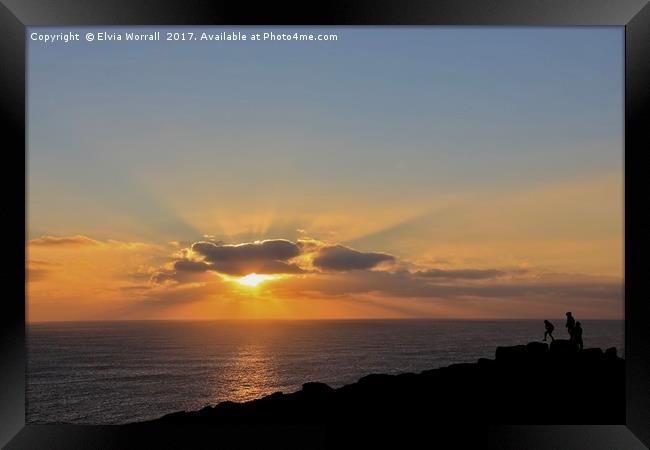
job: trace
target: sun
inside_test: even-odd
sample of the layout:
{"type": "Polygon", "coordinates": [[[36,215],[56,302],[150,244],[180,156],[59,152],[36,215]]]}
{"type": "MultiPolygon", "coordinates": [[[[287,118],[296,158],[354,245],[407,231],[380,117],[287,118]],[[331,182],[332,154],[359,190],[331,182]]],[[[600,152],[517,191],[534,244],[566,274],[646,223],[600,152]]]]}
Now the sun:
{"type": "Polygon", "coordinates": [[[261,282],[275,278],[274,276],[270,275],[265,275],[253,273],[244,276],[239,278],[234,281],[244,286],[251,287],[255,287],[261,283],[261,282]]]}

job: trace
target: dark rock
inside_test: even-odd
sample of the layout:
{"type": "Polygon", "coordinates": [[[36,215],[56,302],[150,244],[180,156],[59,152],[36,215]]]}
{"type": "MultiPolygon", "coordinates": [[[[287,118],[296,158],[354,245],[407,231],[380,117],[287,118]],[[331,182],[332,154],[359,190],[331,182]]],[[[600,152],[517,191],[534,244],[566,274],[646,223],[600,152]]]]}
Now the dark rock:
{"type": "Polygon", "coordinates": [[[388,381],[391,376],[386,374],[370,374],[363,377],[357,381],[361,384],[372,385],[382,384],[388,381]]]}
{"type": "MultiPolygon", "coordinates": [[[[336,427],[351,424],[399,423],[412,424],[426,419],[427,423],[444,424],[460,423],[467,424],[625,424],[625,364],[613,348],[604,353],[599,349],[578,350],[574,344],[565,340],[554,340],[549,347],[542,343],[496,348],[496,361],[482,358],[476,363],[464,363],[420,372],[396,375],[372,374],[361,378],[358,382],[334,389],[324,383],[305,383],[301,391],[285,394],[278,392],[260,399],[242,403],[225,402],[198,411],[174,413],[148,423],[153,424],[203,424],[214,426],[251,424],[281,426],[325,424],[336,427]],[[572,407],[566,407],[569,398],[572,407]]],[[[147,423],[133,425],[144,427],[147,423]]]]}
{"type": "Polygon", "coordinates": [[[589,349],[584,349],[581,353],[580,351],[580,356],[582,359],[591,360],[593,361],[602,358],[604,355],[602,349],[598,348],[587,348],[589,349]]]}
{"type": "Polygon", "coordinates": [[[552,342],[550,348],[550,353],[554,356],[566,356],[570,357],[574,355],[578,350],[577,346],[574,342],[567,340],[557,339],[552,342]]]}
{"type": "Polygon", "coordinates": [[[454,363],[456,364],[452,364],[447,368],[454,370],[462,369],[466,369],[474,367],[475,363],[454,363]]]}
{"type": "Polygon", "coordinates": [[[543,356],[549,353],[549,349],[548,344],[541,342],[529,342],[526,346],[528,356],[533,358],[543,356]]]}
{"type": "Polygon", "coordinates": [[[499,346],[496,350],[495,357],[498,362],[512,362],[519,361],[526,358],[527,353],[525,345],[518,345],[514,346],[499,346]]]}
{"type": "Polygon", "coordinates": [[[307,382],[302,385],[302,391],[306,394],[326,394],[331,392],[334,389],[328,385],[324,383],[316,382],[307,382]]]}
{"type": "Polygon", "coordinates": [[[412,373],[401,373],[396,376],[396,379],[402,382],[416,381],[418,377],[418,374],[412,373]]]}
{"type": "MultiPolygon", "coordinates": [[[[277,391],[263,398],[267,399],[272,400],[281,398],[284,394],[280,391],[277,391]]],[[[304,388],[304,385],[303,386],[304,388]]]]}
{"type": "Polygon", "coordinates": [[[488,366],[494,364],[495,362],[494,360],[486,358],[479,358],[478,363],[481,366],[488,366]]]}

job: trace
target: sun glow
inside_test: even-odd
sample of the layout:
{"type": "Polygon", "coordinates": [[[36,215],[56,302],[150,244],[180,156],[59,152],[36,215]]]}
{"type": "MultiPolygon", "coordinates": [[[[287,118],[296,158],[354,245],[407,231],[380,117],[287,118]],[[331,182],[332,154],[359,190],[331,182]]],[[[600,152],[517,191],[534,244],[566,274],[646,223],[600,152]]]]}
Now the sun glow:
{"type": "Polygon", "coordinates": [[[255,287],[261,283],[261,282],[276,278],[272,275],[264,275],[253,273],[234,280],[238,283],[244,286],[255,287]]]}

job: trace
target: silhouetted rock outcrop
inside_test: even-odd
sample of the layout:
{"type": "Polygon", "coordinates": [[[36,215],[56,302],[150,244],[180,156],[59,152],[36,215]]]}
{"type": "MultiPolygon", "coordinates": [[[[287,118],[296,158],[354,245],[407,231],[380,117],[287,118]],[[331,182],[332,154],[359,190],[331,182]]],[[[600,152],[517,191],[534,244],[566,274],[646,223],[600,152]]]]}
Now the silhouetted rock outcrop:
{"type": "Polygon", "coordinates": [[[577,353],[578,349],[577,345],[573,342],[569,340],[555,339],[551,344],[551,349],[554,355],[560,357],[570,357],[577,353]]]}
{"type": "Polygon", "coordinates": [[[536,342],[509,347],[498,347],[494,360],[483,358],[476,363],[457,364],[416,374],[410,373],[395,375],[370,374],[355,383],[335,389],[321,383],[306,383],[301,390],[290,394],[276,393],[257,400],[243,403],[225,402],[193,412],[177,412],[147,423],[152,424],[338,424],[368,421],[426,421],[437,424],[444,422],[452,423],[533,424],[537,423],[568,424],[623,424],[625,419],[625,391],[624,360],[616,356],[616,349],[587,349],[579,351],[572,342],[557,339],[550,344],[536,342]]]}

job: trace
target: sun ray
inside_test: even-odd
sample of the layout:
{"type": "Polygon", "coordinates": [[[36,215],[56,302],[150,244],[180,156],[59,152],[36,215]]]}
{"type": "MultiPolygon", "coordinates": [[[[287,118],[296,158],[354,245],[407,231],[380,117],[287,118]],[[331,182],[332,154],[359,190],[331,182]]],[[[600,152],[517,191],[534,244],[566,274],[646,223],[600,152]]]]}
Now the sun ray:
{"type": "Polygon", "coordinates": [[[235,282],[241,285],[249,287],[254,287],[258,286],[262,282],[276,278],[276,277],[272,275],[268,275],[252,273],[245,276],[236,279],[235,282]]]}

